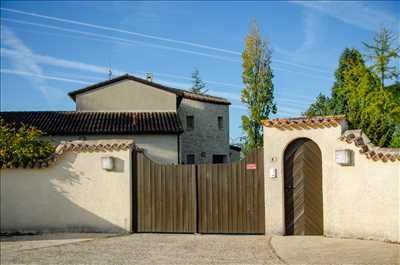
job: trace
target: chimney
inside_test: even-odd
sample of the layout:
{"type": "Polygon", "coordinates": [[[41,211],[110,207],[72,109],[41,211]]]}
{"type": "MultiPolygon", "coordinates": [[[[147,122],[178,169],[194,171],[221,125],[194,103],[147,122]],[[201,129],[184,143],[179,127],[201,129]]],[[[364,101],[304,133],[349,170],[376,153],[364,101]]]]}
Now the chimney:
{"type": "Polygon", "coordinates": [[[150,82],[153,82],[153,74],[151,72],[147,72],[149,73],[146,73],[146,80],[150,82]]]}

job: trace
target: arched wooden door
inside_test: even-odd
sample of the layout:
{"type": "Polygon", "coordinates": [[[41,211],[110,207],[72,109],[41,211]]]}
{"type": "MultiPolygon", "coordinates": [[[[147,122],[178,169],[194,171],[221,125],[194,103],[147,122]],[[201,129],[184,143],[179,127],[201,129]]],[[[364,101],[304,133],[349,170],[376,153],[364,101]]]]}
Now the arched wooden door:
{"type": "Polygon", "coordinates": [[[322,185],[322,166],[321,153],[319,147],[311,140],[305,138],[301,138],[292,142],[285,151],[284,158],[284,182],[285,204],[285,227],[287,235],[323,235],[323,208],[322,185]]]}

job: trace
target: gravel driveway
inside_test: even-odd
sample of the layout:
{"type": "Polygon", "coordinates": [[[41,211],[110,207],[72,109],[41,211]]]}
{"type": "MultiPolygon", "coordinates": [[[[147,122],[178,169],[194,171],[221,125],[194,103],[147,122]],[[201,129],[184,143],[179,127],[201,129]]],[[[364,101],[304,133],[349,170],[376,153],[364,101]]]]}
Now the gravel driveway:
{"type": "Polygon", "coordinates": [[[73,241],[51,246],[38,240],[37,244],[28,243],[31,247],[26,247],[27,243],[21,245],[17,240],[2,241],[1,246],[1,264],[119,264],[194,264],[198,265],[203,264],[282,264],[281,260],[275,255],[270,243],[270,237],[266,236],[242,235],[209,235],[155,234],[134,234],[130,235],[92,239],[88,238],[79,242],[73,241]]]}
{"type": "Polygon", "coordinates": [[[325,264],[400,264],[400,245],[368,240],[327,238],[320,236],[290,236],[286,237],[278,236],[271,237],[267,236],[243,235],[208,235],[176,234],[135,234],[119,236],[107,234],[43,234],[45,235],[27,236],[1,237],[1,265],[8,264],[130,264],[134,265],[149,264],[283,264],[325,264]]]}

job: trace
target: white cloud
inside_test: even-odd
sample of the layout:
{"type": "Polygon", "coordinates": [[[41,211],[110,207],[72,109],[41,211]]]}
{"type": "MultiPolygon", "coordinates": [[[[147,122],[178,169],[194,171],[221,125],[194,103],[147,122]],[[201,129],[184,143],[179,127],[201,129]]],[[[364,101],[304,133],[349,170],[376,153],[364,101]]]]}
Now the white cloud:
{"type": "Polygon", "coordinates": [[[317,17],[314,13],[310,12],[307,12],[304,18],[304,41],[299,49],[299,53],[300,52],[314,48],[317,42],[317,34],[318,36],[317,27],[319,22],[317,17]]]}
{"type": "Polygon", "coordinates": [[[161,49],[190,54],[202,56],[236,63],[241,62],[239,58],[222,56],[209,53],[201,52],[180,48],[168,46],[160,44],[155,44],[142,41],[135,40],[124,38],[110,36],[110,34],[102,34],[84,31],[55,26],[38,23],[31,22],[15,19],[1,18],[2,21],[7,21],[22,24],[36,26],[55,30],[60,31],[72,33],[82,35],[86,37],[96,38],[97,40],[106,41],[117,44],[128,45],[141,45],[161,49]]]}
{"type": "MultiPolygon", "coordinates": [[[[15,60],[16,58],[23,57],[35,62],[37,65],[42,64],[61,67],[70,69],[87,71],[102,74],[108,74],[109,68],[75,61],[66,60],[45,55],[36,54],[30,51],[23,50],[0,48],[1,56],[8,57],[15,60]]],[[[116,75],[120,75],[124,72],[117,70],[112,70],[116,75]]]]}
{"type": "MultiPolygon", "coordinates": [[[[319,40],[319,36],[321,33],[319,28],[320,20],[318,15],[313,12],[307,12],[303,15],[303,40],[299,46],[293,50],[287,50],[279,46],[275,45],[273,48],[273,50],[295,61],[300,61],[305,59],[304,57],[308,58],[310,55],[306,52],[312,51],[318,44],[319,40]]],[[[326,69],[320,68],[318,72],[331,74],[332,72],[326,69]]]]}
{"type": "Polygon", "coordinates": [[[379,29],[382,25],[395,28],[398,24],[398,20],[395,16],[376,7],[369,6],[368,3],[363,2],[329,1],[292,1],[292,3],[316,10],[324,14],[328,15],[345,23],[367,30],[371,31],[375,31],[379,29]]]}
{"type": "Polygon", "coordinates": [[[48,98],[49,96],[49,92],[44,81],[40,76],[43,76],[43,70],[34,58],[32,58],[33,53],[15,34],[12,30],[7,27],[3,26],[1,28],[1,41],[4,46],[10,48],[15,51],[15,55],[11,59],[12,64],[15,68],[15,72],[22,72],[31,74],[26,76],[32,83],[35,88],[39,89],[42,94],[48,98]]]}
{"type": "Polygon", "coordinates": [[[241,52],[220,48],[193,42],[180,40],[158,36],[147,34],[131,31],[121,29],[107,26],[103,26],[79,21],[43,15],[35,13],[29,12],[8,8],[0,8],[1,10],[40,18],[50,20],[82,26],[103,30],[132,35],[150,39],[178,44],[188,45],[193,47],[206,49],[230,54],[239,55],[241,54],[241,52]]]}
{"type": "MultiPolygon", "coordinates": [[[[111,27],[104,26],[67,19],[44,15],[7,8],[0,8],[2,10],[19,14],[60,22],[97,29],[136,36],[147,38],[154,40],[162,41],[210,50],[217,52],[227,53],[231,55],[236,55],[233,57],[229,57],[208,53],[174,47],[158,44],[153,44],[142,41],[127,39],[125,38],[113,37],[108,34],[107,35],[70,29],[62,27],[53,26],[30,22],[12,19],[1,19],[5,21],[13,21],[17,23],[32,25],[49,28],[62,31],[80,34],[87,36],[98,37],[105,39],[111,40],[117,43],[124,44],[139,44],[157,48],[190,54],[208,57],[240,64],[241,61],[239,57],[242,53],[239,51],[235,51],[201,44],[187,41],[183,41],[134,32],[111,27]]],[[[326,74],[326,73],[330,74],[330,72],[317,67],[286,60],[277,59],[273,59],[274,64],[275,63],[283,64],[307,70],[326,74]]],[[[275,67],[274,69],[280,71],[289,71],[285,69],[275,67]]],[[[297,73],[301,74],[303,73],[299,72],[297,73]]]]}
{"type": "MultiPolygon", "coordinates": [[[[66,82],[80,84],[88,85],[92,83],[90,82],[89,82],[81,80],[66,78],[55,76],[51,76],[43,74],[40,74],[29,72],[17,70],[0,68],[0,73],[5,74],[9,74],[13,75],[24,76],[32,78],[36,78],[42,81],[45,80],[52,80],[66,82]]],[[[42,88],[46,89],[50,88],[43,85],[42,84],[42,88]]]]}

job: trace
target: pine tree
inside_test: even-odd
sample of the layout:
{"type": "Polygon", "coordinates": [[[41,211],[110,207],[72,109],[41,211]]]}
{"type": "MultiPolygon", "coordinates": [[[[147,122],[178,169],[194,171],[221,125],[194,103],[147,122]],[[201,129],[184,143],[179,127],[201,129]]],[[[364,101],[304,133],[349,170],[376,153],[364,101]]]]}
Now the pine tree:
{"type": "Polygon", "coordinates": [[[204,94],[208,91],[206,90],[205,89],[205,84],[201,78],[200,75],[199,70],[196,68],[195,68],[192,74],[193,84],[192,89],[191,87],[190,91],[197,94],[204,94]]]}
{"type": "Polygon", "coordinates": [[[330,98],[320,93],[317,97],[315,102],[310,105],[310,106],[304,114],[303,112],[304,115],[308,117],[319,116],[326,116],[331,114],[332,113],[331,106],[331,102],[330,98]]]}
{"type": "Polygon", "coordinates": [[[393,42],[396,38],[394,34],[390,31],[384,27],[382,27],[380,32],[376,33],[373,39],[373,44],[370,44],[363,42],[364,45],[367,49],[368,53],[367,58],[372,61],[371,69],[379,76],[381,83],[381,89],[385,88],[385,80],[390,79],[396,79],[399,74],[398,70],[395,64],[392,64],[392,60],[399,58],[400,47],[396,47],[392,48],[393,42]]]}
{"type": "Polygon", "coordinates": [[[243,64],[243,70],[242,79],[245,86],[242,91],[241,100],[248,108],[248,115],[242,116],[242,127],[245,133],[244,153],[263,145],[263,131],[262,120],[267,119],[271,113],[276,113],[277,109],[273,94],[274,88],[272,80],[273,74],[271,67],[271,51],[266,40],[262,40],[255,20],[251,25],[251,29],[246,37],[245,42],[245,48],[242,54],[243,64]]]}

